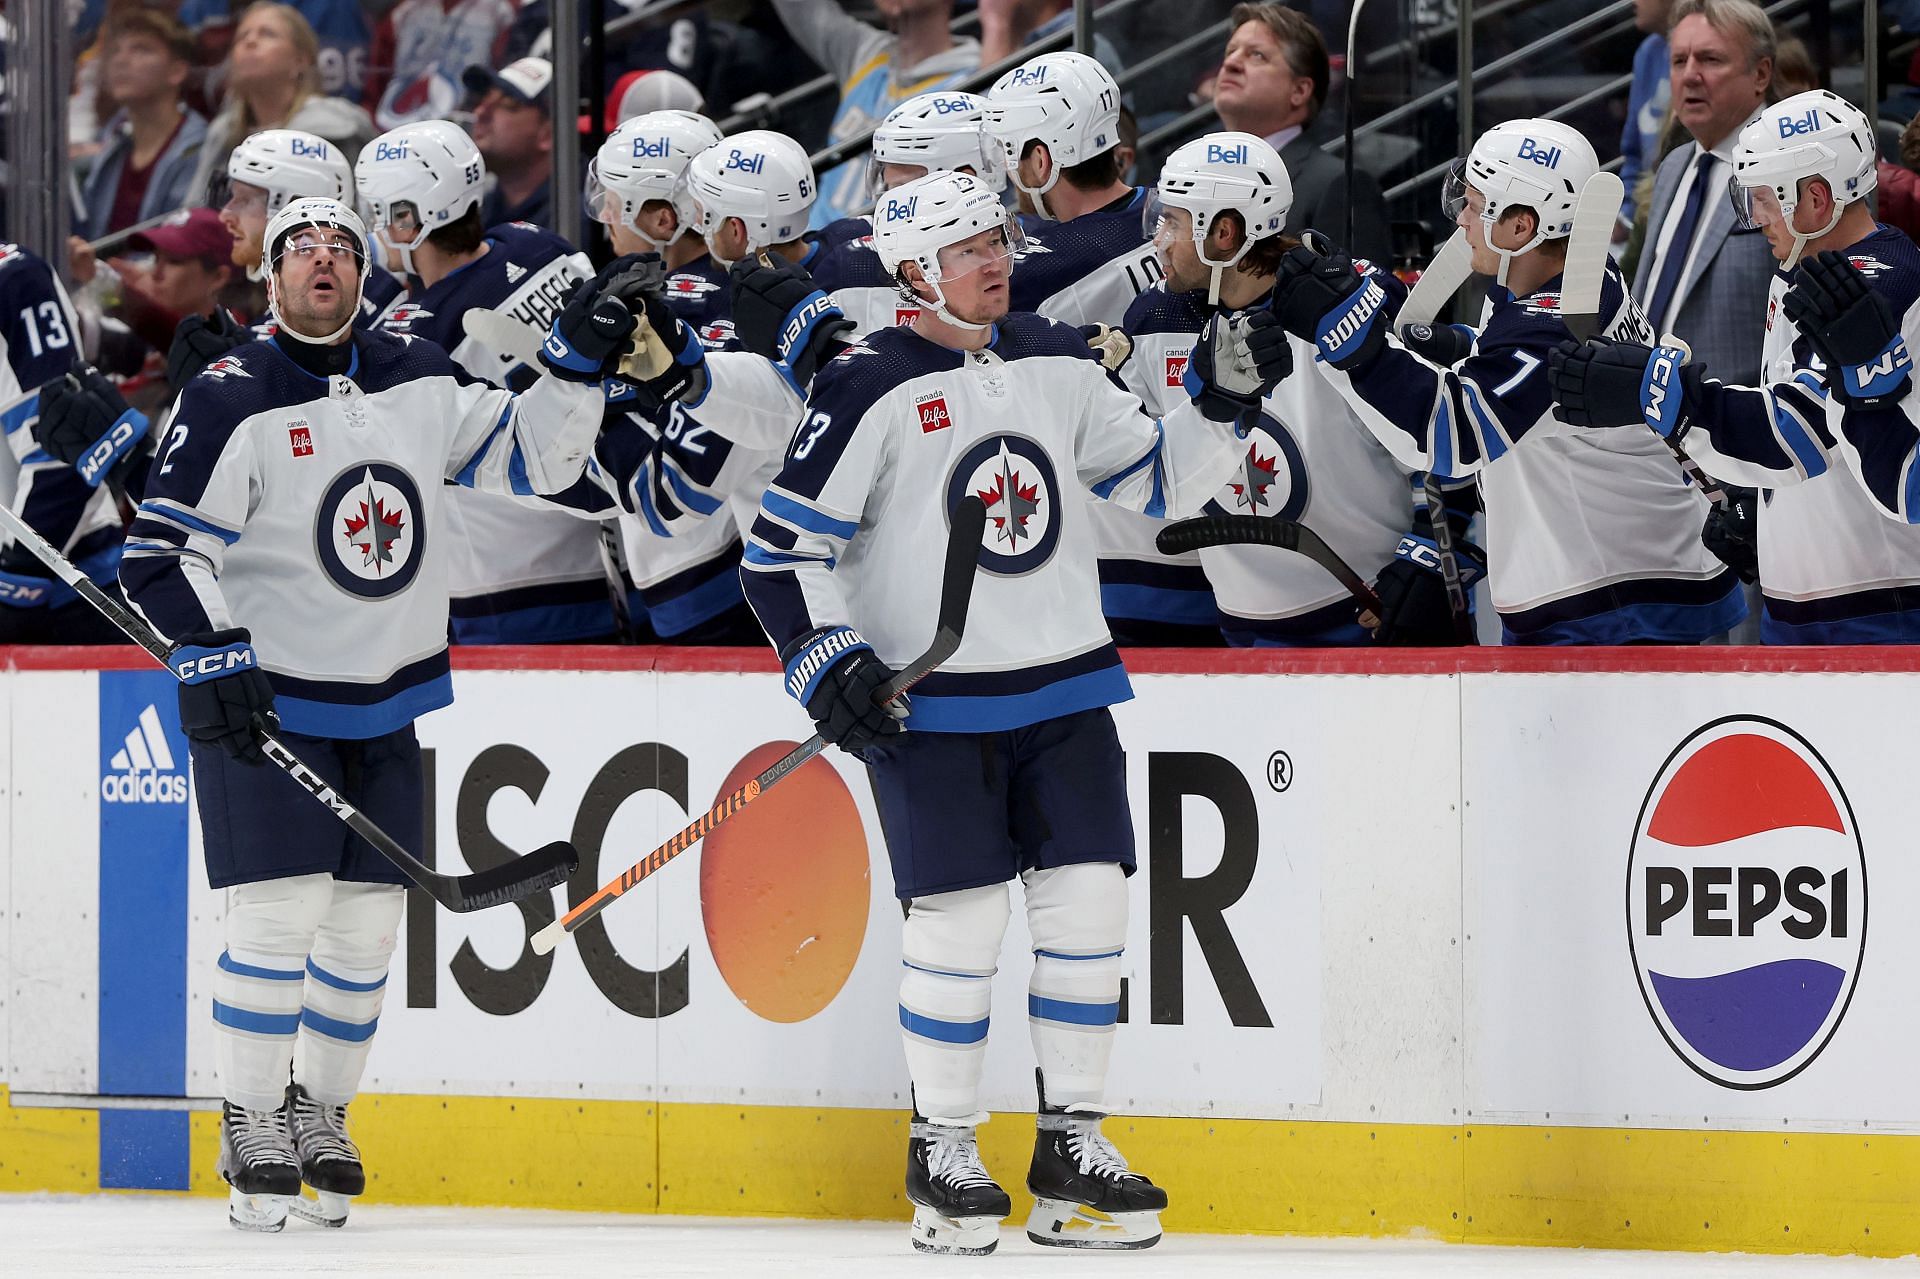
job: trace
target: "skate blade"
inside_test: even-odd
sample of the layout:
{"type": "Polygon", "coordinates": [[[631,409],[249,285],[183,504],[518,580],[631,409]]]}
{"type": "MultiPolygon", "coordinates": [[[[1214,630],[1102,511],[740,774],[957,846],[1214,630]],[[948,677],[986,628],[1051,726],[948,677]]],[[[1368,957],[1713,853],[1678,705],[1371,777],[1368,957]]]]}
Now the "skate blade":
{"type": "Polygon", "coordinates": [[[981,1256],[993,1253],[999,1241],[1000,1217],[948,1217],[924,1206],[916,1206],[911,1235],[912,1246],[918,1251],[936,1254],[981,1256]]]}
{"type": "Polygon", "coordinates": [[[230,1187],[229,1210],[229,1222],[235,1228],[243,1231],[269,1233],[282,1231],[291,1209],[290,1201],[293,1196],[257,1194],[250,1196],[230,1187]]]}
{"type": "Polygon", "coordinates": [[[1052,1247],[1117,1250],[1133,1250],[1151,1247],[1160,1240],[1162,1233],[1157,1212],[1148,1211],[1108,1213],[1068,1201],[1038,1199],[1027,1223],[1027,1236],[1036,1244],[1052,1247]]]}
{"type": "Polygon", "coordinates": [[[329,1228],[339,1228],[346,1224],[351,1201],[349,1197],[326,1191],[316,1191],[313,1199],[304,1195],[291,1199],[287,1208],[291,1215],[311,1224],[329,1228]]]}

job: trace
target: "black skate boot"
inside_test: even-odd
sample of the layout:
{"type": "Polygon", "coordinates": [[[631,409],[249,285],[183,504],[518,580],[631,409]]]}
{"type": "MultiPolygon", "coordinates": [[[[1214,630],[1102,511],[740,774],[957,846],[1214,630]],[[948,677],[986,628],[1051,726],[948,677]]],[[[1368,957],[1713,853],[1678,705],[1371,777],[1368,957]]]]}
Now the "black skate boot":
{"type": "Polygon", "coordinates": [[[365,1192],[365,1175],[359,1151],[346,1132],[346,1105],[326,1105],[312,1099],[298,1083],[289,1086],[288,1099],[292,1134],[298,1154],[301,1179],[317,1193],[314,1201],[298,1196],[288,1206],[293,1215],[322,1226],[339,1227],[346,1223],[350,1198],[365,1192]]]}
{"type": "Polygon", "coordinates": [[[974,1127],[928,1123],[916,1113],[911,1127],[906,1183],[907,1195],[915,1207],[911,1239],[915,1249],[928,1253],[986,1255],[997,1247],[999,1222],[1011,1212],[1010,1196],[988,1175],[980,1160],[974,1127]]]}
{"type": "Polygon", "coordinates": [[[1142,1249],[1157,1243],[1162,1235],[1158,1215],[1169,1203],[1166,1192],[1129,1168],[1125,1159],[1100,1130],[1106,1113],[1082,1106],[1060,1109],[1047,1107],[1042,1078],[1035,1149],[1027,1183],[1037,1202],[1027,1222],[1027,1236],[1036,1243],[1049,1246],[1097,1249],[1142,1249]]]}
{"type": "Polygon", "coordinates": [[[223,1104],[221,1142],[217,1171],[230,1185],[229,1218],[235,1228],[252,1231],[275,1232],[283,1229],[291,1201],[300,1195],[300,1167],[284,1107],[269,1111],[249,1110],[230,1101],[223,1104]]]}

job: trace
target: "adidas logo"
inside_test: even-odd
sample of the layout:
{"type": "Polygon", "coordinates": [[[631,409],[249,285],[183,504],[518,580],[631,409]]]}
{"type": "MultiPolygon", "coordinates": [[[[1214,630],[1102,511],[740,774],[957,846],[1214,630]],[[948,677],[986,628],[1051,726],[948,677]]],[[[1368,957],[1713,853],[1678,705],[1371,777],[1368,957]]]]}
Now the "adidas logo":
{"type": "Polygon", "coordinates": [[[177,765],[155,708],[151,703],[139,715],[137,724],[125,737],[123,746],[108,761],[109,772],[101,778],[100,793],[102,801],[112,803],[185,803],[188,796],[187,777],[177,765]]]}
{"type": "Polygon", "coordinates": [[[507,284],[515,284],[527,274],[527,270],[515,263],[509,261],[505,266],[507,284]]]}

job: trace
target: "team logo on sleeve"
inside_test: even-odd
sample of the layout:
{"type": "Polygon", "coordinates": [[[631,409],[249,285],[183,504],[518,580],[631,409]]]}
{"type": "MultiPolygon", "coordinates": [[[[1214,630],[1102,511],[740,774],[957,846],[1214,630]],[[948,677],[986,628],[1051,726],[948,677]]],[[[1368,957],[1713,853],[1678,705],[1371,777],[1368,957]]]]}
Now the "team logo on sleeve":
{"type": "Polygon", "coordinates": [[[350,595],[372,599],[385,598],[405,590],[416,577],[425,552],[425,531],[420,522],[421,501],[417,485],[405,471],[387,462],[371,462],[351,466],[332,481],[319,505],[316,529],[316,548],[321,564],[334,582],[350,595]]]}
{"type": "Polygon", "coordinates": [[[1045,566],[1058,546],[1060,527],[1057,482],[1053,464],[1041,444],[1020,436],[1006,434],[989,437],[972,446],[957,462],[948,482],[947,506],[950,511],[967,494],[977,495],[986,506],[987,521],[983,537],[982,569],[999,576],[1022,576],[1045,566]]]}
{"type": "Polygon", "coordinates": [[[669,301],[689,301],[717,291],[720,286],[717,282],[706,279],[697,275],[681,273],[670,276],[665,282],[664,290],[669,301]]]}

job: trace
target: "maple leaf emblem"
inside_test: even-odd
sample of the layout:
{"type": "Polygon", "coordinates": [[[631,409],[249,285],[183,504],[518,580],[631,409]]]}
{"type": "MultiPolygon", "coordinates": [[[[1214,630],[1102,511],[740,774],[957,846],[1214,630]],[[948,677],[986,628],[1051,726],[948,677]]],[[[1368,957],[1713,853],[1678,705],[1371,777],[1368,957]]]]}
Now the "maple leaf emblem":
{"type": "Polygon", "coordinates": [[[404,534],[403,512],[399,509],[388,511],[375,492],[373,475],[368,471],[357,514],[349,515],[345,521],[342,535],[348,545],[363,553],[362,567],[371,567],[377,575],[394,562],[393,546],[404,534]]]}
{"type": "Polygon", "coordinates": [[[1017,548],[1021,538],[1030,538],[1034,535],[1027,529],[1027,522],[1039,509],[1039,487],[1038,483],[1022,485],[1020,475],[1003,443],[1000,451],[999,472],[993,479],[991,487],[977,493],[985,505],[994,526],[994,538],[1017,548]]]}
{"type": "Polygon", "coordinates": [[[1240,468],[1240,479],[1236,482],[1230,482],[1230,487],[1235,496],[1235,506],[1257,509],[1266,504],[1265,498],[1267,489],[1274,483],[1277,471],[1277,456],[1261,457],[1257,445],[1250,445],[1240,468]]]}

